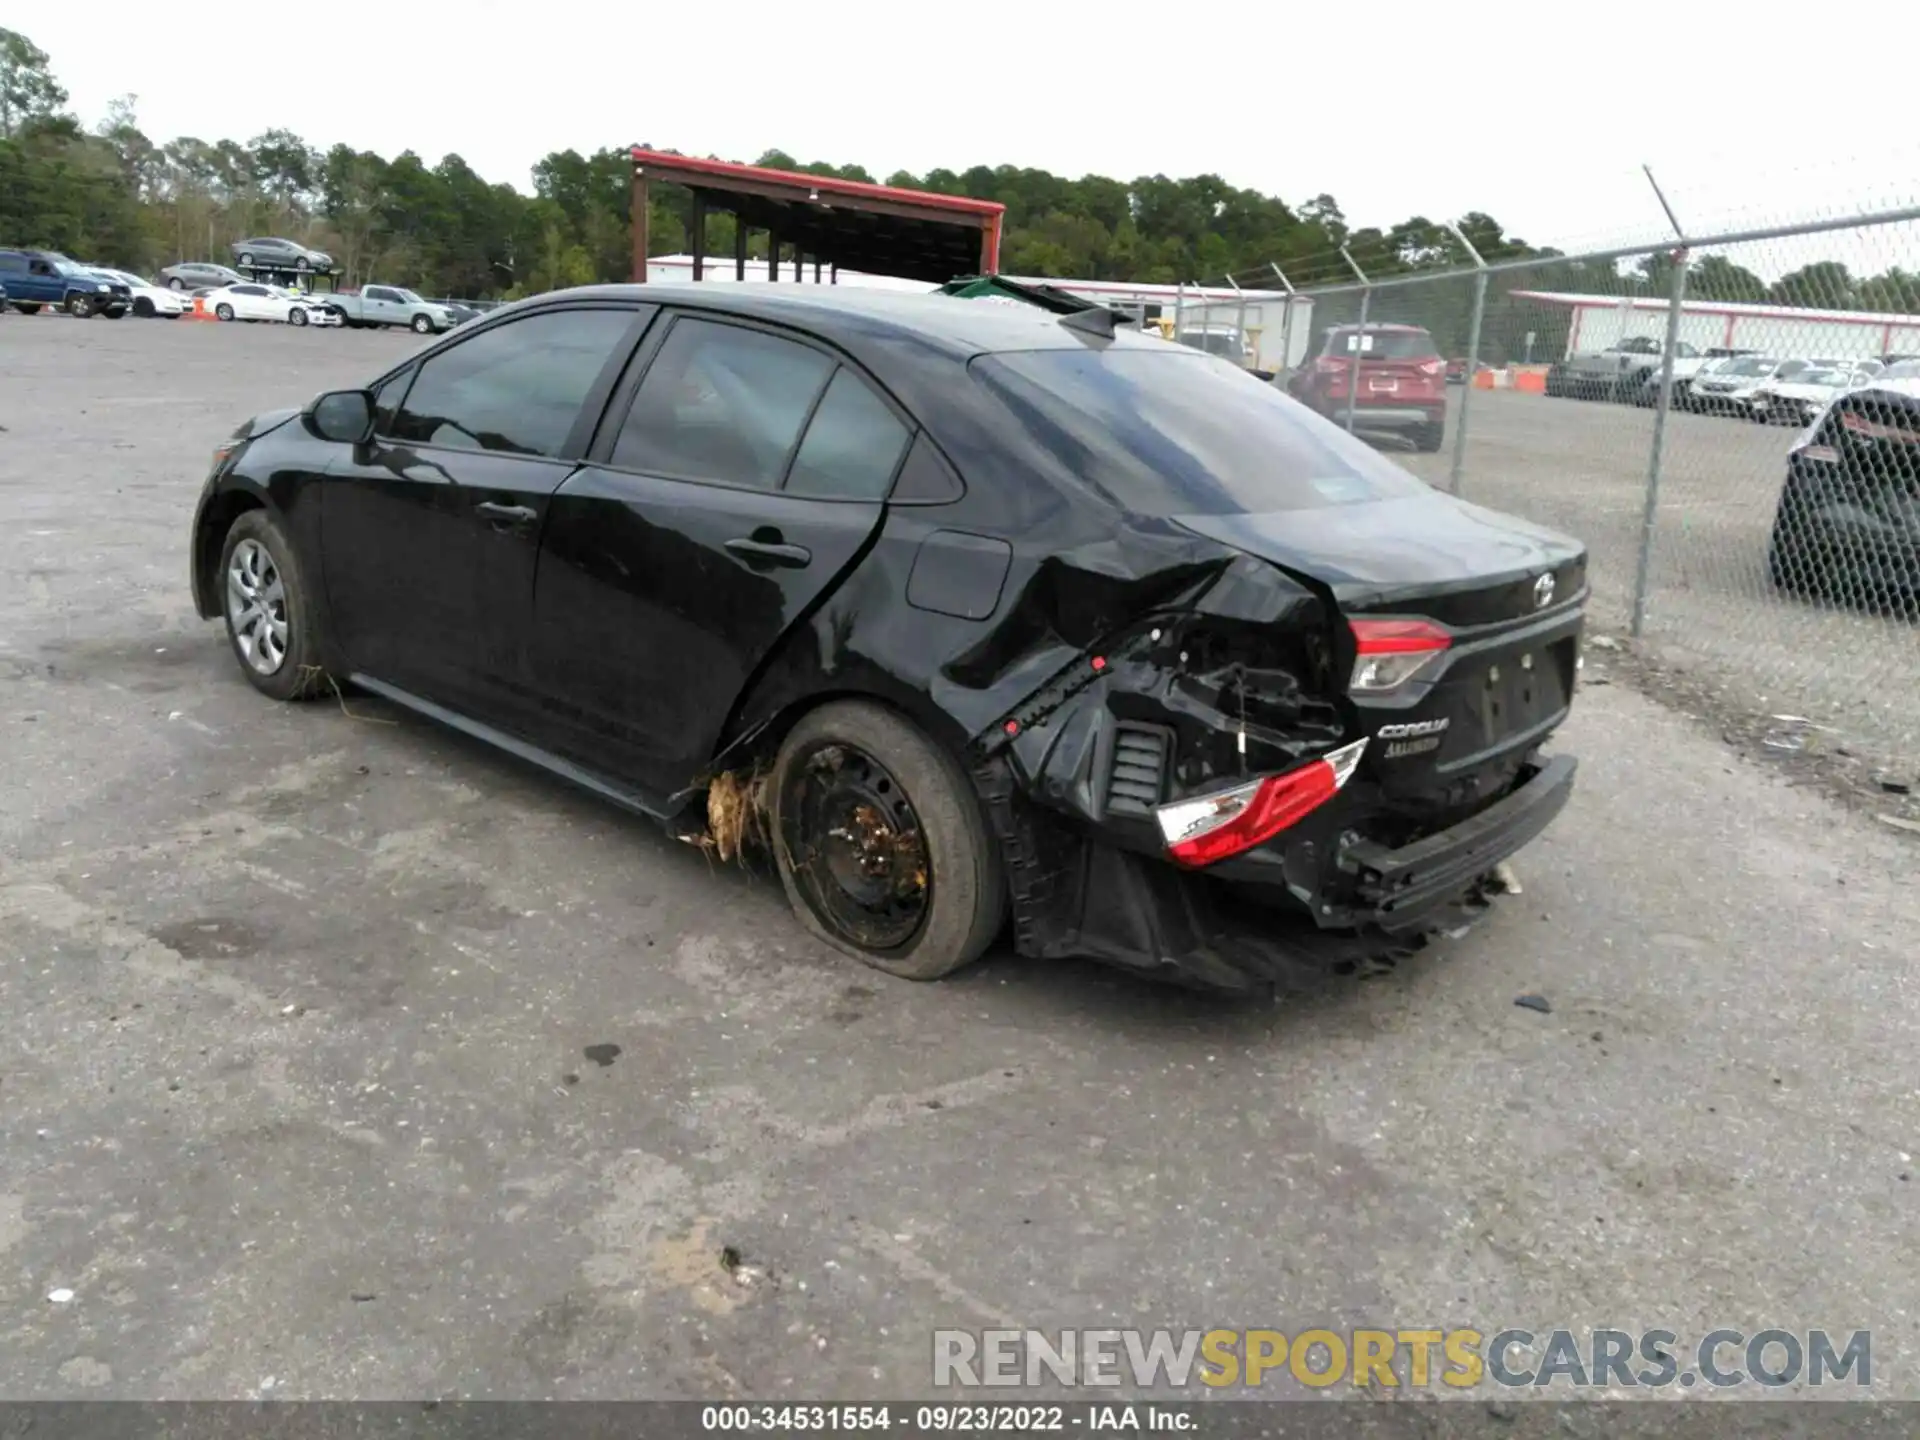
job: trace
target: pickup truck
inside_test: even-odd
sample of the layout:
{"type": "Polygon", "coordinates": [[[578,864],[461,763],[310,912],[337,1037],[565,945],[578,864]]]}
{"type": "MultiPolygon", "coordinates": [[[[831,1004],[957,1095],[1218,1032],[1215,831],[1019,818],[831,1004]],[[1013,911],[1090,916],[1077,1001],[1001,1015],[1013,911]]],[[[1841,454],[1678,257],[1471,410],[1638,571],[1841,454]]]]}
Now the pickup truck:
{"type": "MultiPolygon", "coordinates": [[[[1663,342],[1650,336],[1631,337],[1602,351],[1576,354],[1550,368],[1545,382],[1547,395],[1584,399],[1600,398],[1626,401],[1638,395],[1648,380],[1659,373],[1662,361],[1663,342]]],[[[1674,374],[1677,387],[1687,383],[1708,357],[1688,342],[1677,341],[1674,353],[1674,374]]]]}
{"type": "Polygon", "coordinates": [[[460,320],[448,307],[427,302],[410,290],[385,285],[369,285],[314,298],[317,303],[339,315],[344,325],[351,327],[382,327],[405,326],[420,334],[435,334],[454,327],[460,320]]]}

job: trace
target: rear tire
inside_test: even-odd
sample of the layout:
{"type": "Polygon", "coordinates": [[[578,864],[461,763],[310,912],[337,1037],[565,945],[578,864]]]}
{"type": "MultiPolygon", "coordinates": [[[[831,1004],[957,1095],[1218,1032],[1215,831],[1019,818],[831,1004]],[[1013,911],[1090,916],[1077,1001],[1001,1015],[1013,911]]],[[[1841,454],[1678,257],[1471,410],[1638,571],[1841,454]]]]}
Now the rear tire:
{"type": "Polygon", "coordinates": [[[218,320],[225,322],[232,322],[235,318],[235,312],[229,303],[221,302],[215,306],[215,314],[218,320]]]}
{"type": "Polygon", "coordinates": [[[15,302],[14,307],[18,313],[25,315],[35,315],[42,309],[42,304],[38,302],[15,302]]]}
{"type": "Polygon", "coordinates": [[[185,283],[177,276],[169,279],[168,283],[168,287],[177,292],[184,291],[186,288],[185,283]]]}
{"type": "Polygon", "coordinates": [[[1415,449],[1423,453],[1438,453],[1444,444],[1445,429],[1444,424],[1434,425],[1421,426],[1415,433],[1415,449]]]}
{"type": "Polygon", "coordinates": [[[806,715],[785,739],[770,780],[769,816],[773,847],[784,889],[797,918],[816,938],[892,976],[921,981],[940,978],[976,960],[997,936],[1006,916],[1006,887],[1001,858],[972,785],[957,762],[905,718],[870,702],[844,701],[828,703],[806,715]],[[866,905],[862,893],[879,893],[884,905],[866,905]]]}
{"type": "Polygon", "coordinates": [[[308,699],[329,686],[321,664],[322,642],[317,593],[309,588],[296,552],[276,519],[264,509],[251,509],[238,516],[224,540],[216,583],[231,647],[245,677],[254,688],[277,701],[308,699]]]}
{"type": "Polygon", "coordinates": [[[237,263],[238,267],[243,270],[252,269],[254,257],[251,253],[243,253],[238,256],[237,263]]]}

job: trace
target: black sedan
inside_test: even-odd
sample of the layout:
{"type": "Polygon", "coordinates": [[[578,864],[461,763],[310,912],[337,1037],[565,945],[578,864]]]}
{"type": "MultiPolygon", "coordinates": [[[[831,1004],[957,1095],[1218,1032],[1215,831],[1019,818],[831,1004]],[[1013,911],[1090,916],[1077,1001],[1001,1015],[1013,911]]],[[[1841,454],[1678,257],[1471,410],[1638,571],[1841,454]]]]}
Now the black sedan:
{"type": "Polygon", "coordinates": [[[1573,540],[1436,493],[1363,443],[1225,361],[1114,327],[1111,316],[807,287],[681,286],[576,289],[513,305],[470,323],[370,383],[248,421],[219,450],[193,520],[190,570],[198,612],[223,619],[244,676],[282,701],[349,683],[489,741],[726,855],[768,849],[800,922],[826,942],[898,976],[933,979],[975,959],[1004,929],[1024,956],[1081,954],[1199,983],[1241,988],[1392,955],[1483,911],[1497,865],[1547,825],[1568,798],[1575,762],[1541,752],[1571,702],[1586,589],[1584,549],[1573,540]]]}
{"type": "Polygon", "coordinates": [[[1830,597],[1879,615],[1920,617],[1920,360],[1895,364],[1875,380],[1836,399],[1789,451],[1787,474],[1773,524],[1768,553],[1769,575],[1775,586],[1789,593],[1830,597]]]}

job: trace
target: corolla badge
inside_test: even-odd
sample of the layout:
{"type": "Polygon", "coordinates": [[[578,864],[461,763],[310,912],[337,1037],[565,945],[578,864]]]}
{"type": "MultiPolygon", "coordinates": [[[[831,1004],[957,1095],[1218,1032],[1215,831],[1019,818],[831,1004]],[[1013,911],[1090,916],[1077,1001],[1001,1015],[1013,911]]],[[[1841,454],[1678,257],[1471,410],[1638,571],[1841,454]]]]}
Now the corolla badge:
{"type": "Polygon", "coordinates": [[[1555,581],[1552,573],[1544,573],[1536,580],[1533,590],[1535,608],[1544,608],[1552,602],[1555,592],[1555,581]]]}

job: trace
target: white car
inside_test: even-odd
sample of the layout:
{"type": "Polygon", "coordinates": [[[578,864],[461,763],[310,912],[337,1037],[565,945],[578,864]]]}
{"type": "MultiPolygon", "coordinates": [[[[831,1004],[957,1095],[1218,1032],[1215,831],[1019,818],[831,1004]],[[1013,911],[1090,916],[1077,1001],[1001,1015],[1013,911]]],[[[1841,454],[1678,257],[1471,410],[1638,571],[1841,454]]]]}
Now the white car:
{"type": "Polygon", "coordinates": [[[132,298],[131,313],[142,318],[176,318],[192,310],[191,299],[185,295],[155,284],[132,273],[104,267],[89,267],[96,273],[128,286],[132,298]]]}
{"type": "Polygon", "coordinates": [[[1771,383],[1757,390],[1749,403],[1756,418],[1766,423],[1788,423],[1805,428],[1839,395],[1870,383],[1885,367],[1878,362],[1868,361],[1855,364],[1813,362],[1815,367],[1795,373],[1790,380],[1771,383]]]}
{"type": "Polygon", "coordinates": [[[1735,359],[1707,374],[1697,376],[1690,387],[1690,400],[1694,409],[1708,413],[1731,414],[1747,418],[1754,418],[1753,398],[1763,389],[1793,380],[1801,373],[1815,367],[1807,360],[1785,360],[1759,356],[1748,356],[1735,359]]]}
{"type": "Polygon", "coordinates": [[[215,288],[199,296],[206,310],[222,321],[245,320],[283,322],[296,326],[340,324],[340,318],[312,297],[296,295],[279,287],[252,282],[215,288]]]}

